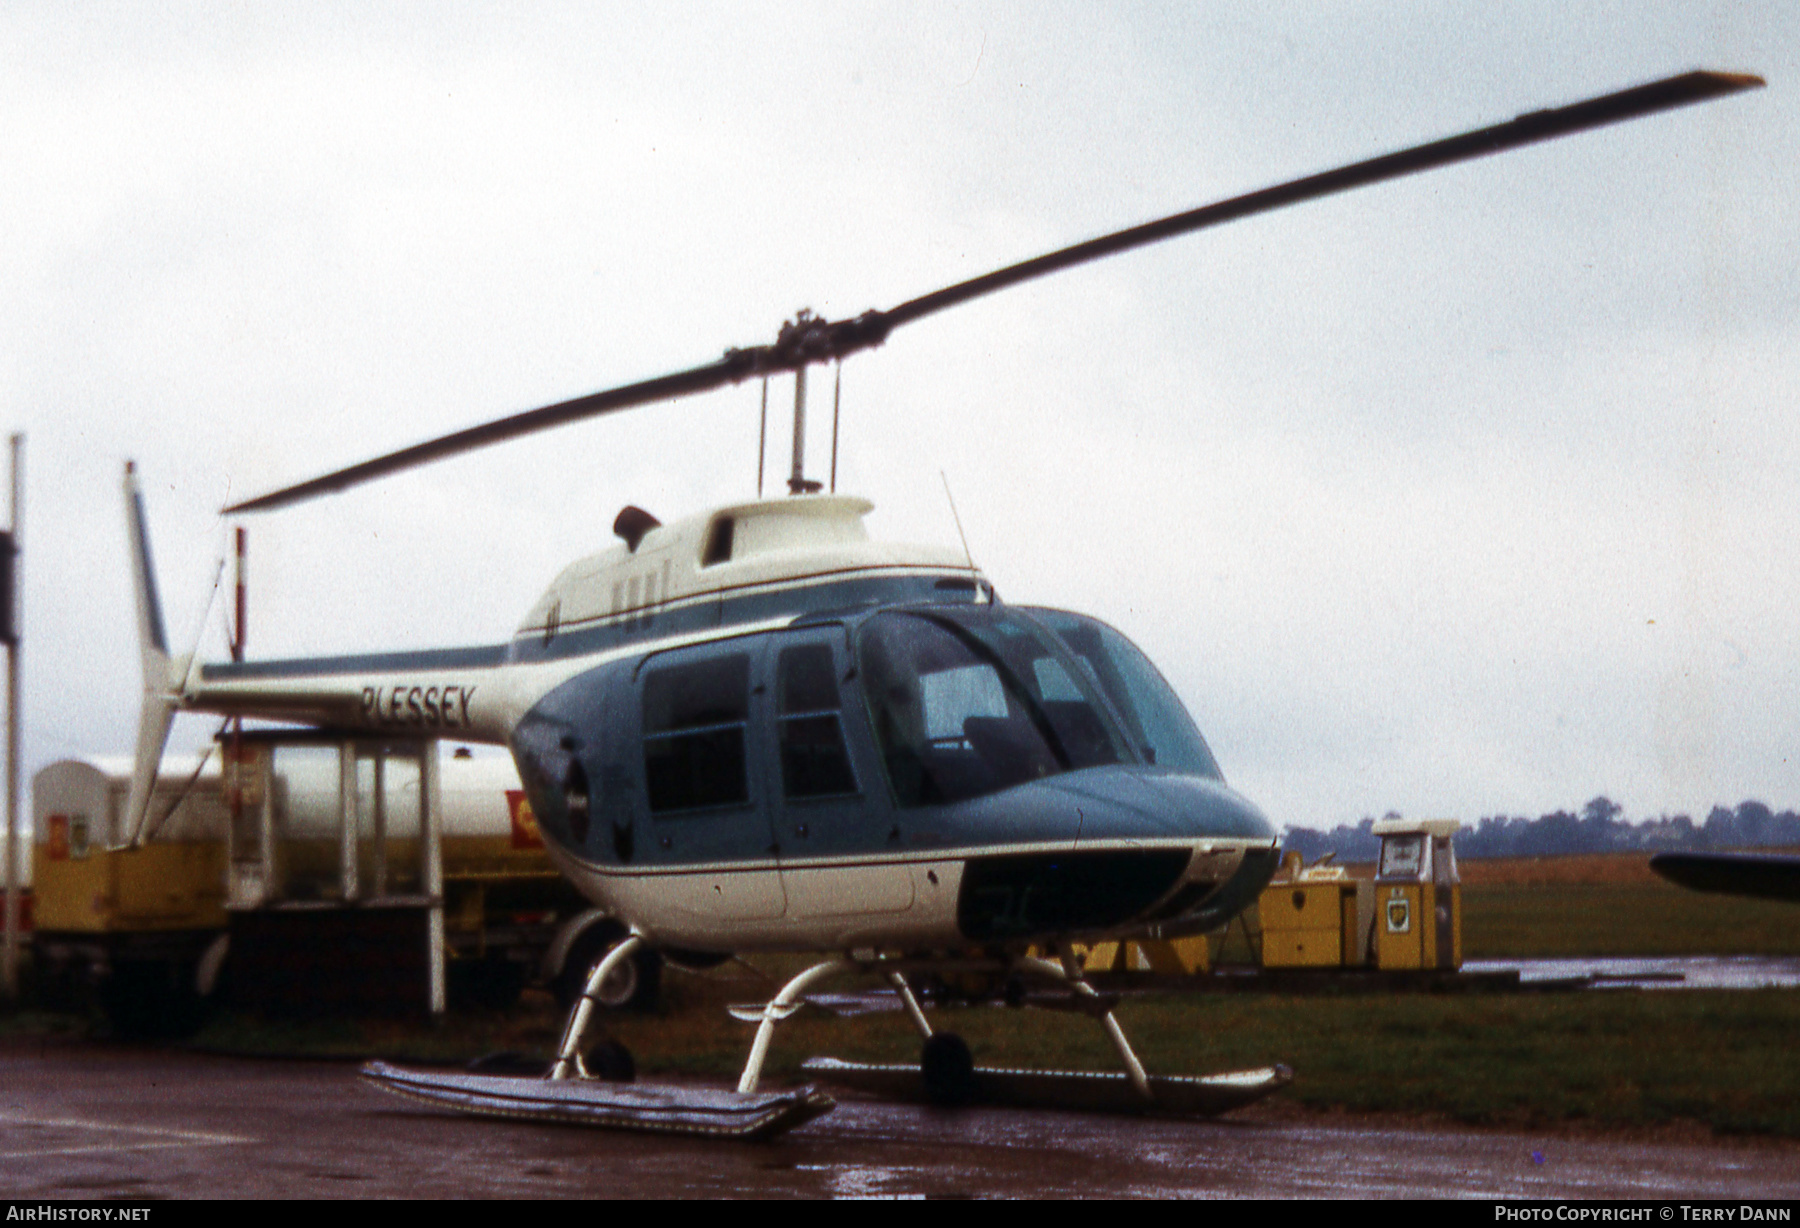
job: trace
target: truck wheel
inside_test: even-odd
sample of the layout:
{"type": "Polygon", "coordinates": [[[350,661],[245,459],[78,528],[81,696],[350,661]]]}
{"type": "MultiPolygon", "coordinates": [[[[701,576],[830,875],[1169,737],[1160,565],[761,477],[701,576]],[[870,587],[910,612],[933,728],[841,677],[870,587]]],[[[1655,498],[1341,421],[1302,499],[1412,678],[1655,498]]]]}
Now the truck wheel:
{"type": "Polygon", "coordinates": [[[504,958],[490,957],[476,960],[461,960],[449,962],[447,966],[449,993],[453,1004],[491,1011],[504,1011],[517,1004],[526,983],[525,965],[504,958]]]}
{"type": "Polygon", "coordinates": [[[972,1055],[965,1041],[957,1033],[939,1032],[924,1041],[921,1058],[921,1074],[926,1096],[931,1103],[941,1106],[958,1106],[970,1103],[975,1097],[976,1085],[972,1055]]]}
{"type": "MultiPolygon", "coordinates": [[[[656,951],[641,947],[623,966],[617,969],[600,988],[596,1003],[605,1009],[647,1011],[653,1009],[659,998],[662,961],[656,951]]],[[[628,935],[626,928],[614,921],[602,921],[589,928],[571,946],[563,967],[553,985],[559,1003],[566,1009],[571,1008],[581,996],[592,968],[611,948],[628,935]]]]}
{"type": "Polygon", "coordinates": [[[206,1004],[195,987],[196,966],[192,960],[144,960],[116,962],[100,989],[99,998],[102,1011],[119,1037],[136,1040],[178,1039],[193,1035],[205,1020],[206,1004]]]}
{"type": "Polygon", "coordinates": [[[636,1081],[636,1070],[634,1058],[627,1047],[615,1039],[606,1038],[601,1040],[585,1055],[584,1062],[593,1073],[605,1082],[631,1083],[636,1081]]]}

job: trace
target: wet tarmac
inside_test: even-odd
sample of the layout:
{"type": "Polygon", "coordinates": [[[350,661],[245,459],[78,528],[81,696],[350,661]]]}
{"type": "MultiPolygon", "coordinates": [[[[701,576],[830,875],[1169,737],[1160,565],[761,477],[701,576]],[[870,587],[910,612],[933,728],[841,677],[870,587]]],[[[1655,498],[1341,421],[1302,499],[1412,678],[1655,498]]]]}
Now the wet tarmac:
{"type": "Polygon", "coordinates": [[[1463,971],[1470,973],[1497,972],[1518,969],[1522,985],[1587,978],[1593,988],[1628,987],[1651,989],[1744,989],[1800,987],[1800,958],[1759,956],[1689,956],[1648,958],[1604,958],[1590,957],[1559,959],[1464,961],[1463,971]]]}
{"type": "Polygon", "coordinates": [[[459,1117],[416,1106],[362,1085],[346,1064],[239,1059],[35,1039],[0,1042],[0,1188],[11,1198],[319,1197],[1114,1197],[1459,1196],[1551,1198],[1793,1198],[1800,1195],[1800,1145],[1630,1141],[1422,1127],[1385,1121],[1311,1117],[1273,1103],[1215,1122],[1184,1122],[991,1109],[938,1110],[845,1099],[833,1113],[779,1140],[753,1144],[661,1137],[459,1117]]]}

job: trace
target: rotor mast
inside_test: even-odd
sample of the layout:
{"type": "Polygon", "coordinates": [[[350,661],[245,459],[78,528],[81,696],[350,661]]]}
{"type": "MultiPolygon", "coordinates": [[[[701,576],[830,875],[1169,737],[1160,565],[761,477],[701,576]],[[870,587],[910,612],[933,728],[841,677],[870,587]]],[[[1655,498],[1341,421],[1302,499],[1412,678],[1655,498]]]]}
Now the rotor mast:
{"type": "Polygon", "coordinates": [[[788,485],[790,495],[814,493],[821,489],[821,483],[804,477],[805,432],[806,366],[802,365],[795,368],[795,396],[793,418],[792,465],[788,485]]]}

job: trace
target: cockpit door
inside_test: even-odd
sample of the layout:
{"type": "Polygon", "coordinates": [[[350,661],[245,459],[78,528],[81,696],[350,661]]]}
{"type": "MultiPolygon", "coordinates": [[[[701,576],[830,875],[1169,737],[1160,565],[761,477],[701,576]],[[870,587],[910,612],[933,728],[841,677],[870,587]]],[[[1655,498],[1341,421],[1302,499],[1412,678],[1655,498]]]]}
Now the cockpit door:
{"type": "Polygon", "coordinates": [[[846,632],[841,625],[790,631],[770,638],[767,654],[771,809],[781,857],[789,918],[798,920],[904,911],[913,905],[911,869],[895,860],[900,841],[854,681],[846,632]]]}

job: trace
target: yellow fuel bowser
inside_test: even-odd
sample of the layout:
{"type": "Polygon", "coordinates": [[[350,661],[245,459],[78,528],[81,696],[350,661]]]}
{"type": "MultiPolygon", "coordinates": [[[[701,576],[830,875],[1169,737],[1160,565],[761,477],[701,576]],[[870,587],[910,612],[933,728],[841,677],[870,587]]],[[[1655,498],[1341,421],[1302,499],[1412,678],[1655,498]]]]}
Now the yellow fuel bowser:
{"type": "Polygon", "coordinates": [[[1088,973],[1146,972],[1164,976],[1184,976],[1211,971],[1211,962],[1207,938],[1204,934],[1179,939],[1165,940],[1144,939],[1119,942],[1101,942],[1090,947],[1078,944],[1076,949],[1083,954],[1083,968],[1088,973]]]}
{"type": "Polygon", "coordinates": [[[1304,868],[1299,852],[1289,852],[1285,863],[1259,897],[1257,910],[1261,931],[1261,963],[1266,967],[1357,967],[1367,960],[1366,940],[1373,902],[1369,880],[1351,877],[1343,867],[1324,863],[1304,868]]]}
{"type": "Polygon", "coordinates": [[[1456,820],[1385,820],[1374,823],[1373,832],[1382,842],[1375,883],[1376,913],[1373,924],[1377,967],[1383,970],[1458,970],[1462,961],[1460,886],[1451,840],[1462,824],[1456,820]]]}

